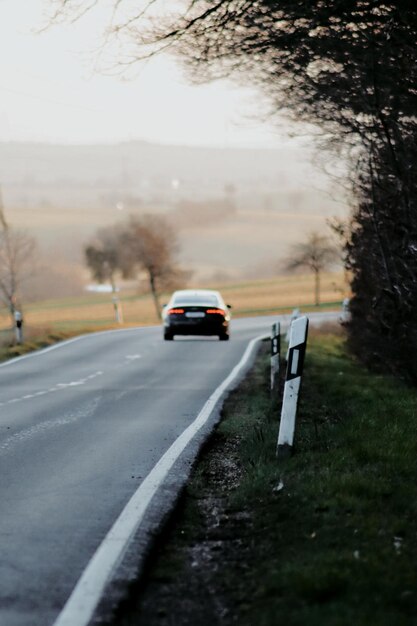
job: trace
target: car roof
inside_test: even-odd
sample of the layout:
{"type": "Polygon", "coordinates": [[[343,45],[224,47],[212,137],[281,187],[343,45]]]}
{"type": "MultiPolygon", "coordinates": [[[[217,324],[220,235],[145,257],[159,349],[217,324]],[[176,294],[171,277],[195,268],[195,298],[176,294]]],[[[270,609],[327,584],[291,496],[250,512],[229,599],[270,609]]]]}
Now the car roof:
{"type": "Polygon", "coordinates": [[[212,296],[221,297],[219,292],[214,290],[192,289],[185,290],[180,290],[173,293],[172,297],[180,297],[184,296],[189,297],[195,296],[197,297],[212,296]]]}
{"type": "Polygon", "coordinates": [[[190,289],[188,290],[182,290],[174,292],[170,301],[177,305],[199,305],[224,306],[223,300],[219,292],[214,290],[194,290],[190,289]]]}

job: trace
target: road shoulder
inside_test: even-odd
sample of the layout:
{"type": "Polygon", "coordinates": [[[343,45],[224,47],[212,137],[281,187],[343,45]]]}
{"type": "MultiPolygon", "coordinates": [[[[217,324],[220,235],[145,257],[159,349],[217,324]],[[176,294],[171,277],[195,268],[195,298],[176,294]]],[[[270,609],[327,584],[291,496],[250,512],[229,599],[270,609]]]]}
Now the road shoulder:
{"type": "Polygon", "coordinates": [[[271,626],[277,623],[323,626],[414,624],[417,608],[415,554],[417,542],[414,525],[417,497],[416,475],[417,459],[414,431],[416,392],[388,378],[370,375],[346,355],[342,339],[323,334],[311,340],[297,434],[297,454],[282,467],[274,458],[279,415],[268,394],[268,355],[261,355],[252,373],[226,401],[221,424],[204,451],[172,523],[158,542],[148,561],[145,579],[131,589],[129,602],[120,607],[114,623],[120,626],[173,626],[209,625],[271,626]]]}

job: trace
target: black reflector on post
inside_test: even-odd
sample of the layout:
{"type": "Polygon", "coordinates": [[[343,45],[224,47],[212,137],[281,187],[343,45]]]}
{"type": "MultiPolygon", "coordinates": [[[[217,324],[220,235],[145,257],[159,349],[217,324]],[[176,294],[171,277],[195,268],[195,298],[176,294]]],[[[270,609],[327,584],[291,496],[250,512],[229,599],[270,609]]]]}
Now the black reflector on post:
{"type": "Polygon", "coordinates": [[[275,392],[278,387],[278,379],[280,363],[280,322],[277,322],[272,325],[271,338],[271,356],[270,360],[271,368],[271,373],[270,386],[271,394],[275,392]]]}

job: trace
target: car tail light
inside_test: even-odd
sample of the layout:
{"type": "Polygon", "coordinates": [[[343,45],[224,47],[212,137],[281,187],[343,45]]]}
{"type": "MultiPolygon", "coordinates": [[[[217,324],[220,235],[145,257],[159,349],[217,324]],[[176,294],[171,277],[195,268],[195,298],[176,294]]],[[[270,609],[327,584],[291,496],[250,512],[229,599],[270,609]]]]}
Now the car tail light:
{"type": "Polygon", "coordinates": [[[168,314],[182,314],[184,313],[184,309],[178,308],[171,308],[173,309],[169,309],[168,314]]]}
{"type": "Polygon", "coordinates": [[[208,314],[219,314],[224,316],[225,314],[225,312],[221,309],[217,309],[218,308],[214,309],[207,309],[206,312],[208,314]]]}

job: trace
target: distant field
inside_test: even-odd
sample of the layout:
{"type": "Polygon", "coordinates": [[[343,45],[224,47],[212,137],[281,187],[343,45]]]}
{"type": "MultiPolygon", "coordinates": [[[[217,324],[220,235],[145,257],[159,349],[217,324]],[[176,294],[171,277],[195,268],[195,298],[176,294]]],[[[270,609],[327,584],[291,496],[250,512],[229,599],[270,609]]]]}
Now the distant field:
{"type": "MultiPolygon", "coordinates": [[[[196,279],[218,283],[222,282],[222,275],[231,280],[241,281],[243,276],[249,276],[254,280],[263,275],[274,276],[274,270],[277,274],[279,265],[286,256],[291,246],[305,240],[308,233],[315,231],[330,234],[325,220],[331,216],[330,209],[327,213],[324,209],[313,211],[311,207],[296,211],[282,208],[278,211],[253,210],[239,211],[219,222],[195,224],[189,227],[182,227],[180,231],[181,259],[182,266],[193,269],[196,279]]],[[[334,210],[333,215],[338,214],[334,210]]]]}
{"type": "MultiPolygon", "coordinates": [[[[246,276],[254,280],[262,276],[274,276],[291,246],[304,240],[307,234],[314,231],[330,234],[325,221],[333,215],[345,216],[339,207],[325,204],[315,208],[305,200],[300,207],[295,208],[282,202],[275,210],[266,211],[261,208],[240,210],[231,215],[220,216],[215,220],[204,222],[204,215],[200,222],[177,224],[173,212],[166,212],[177,228],[180,248],[179,263],[184,269],[191,270],[196,281],[219,283],[233,280],[237,282],[246,276]]],[[[77,265],[77,271],[86,271],[83,262],[83,248],[99,227],[110,226],[124,221],[128,214],[113,211],[85,210],[78,208],[62,210],[49,207],[38,210],[19,208],[9,212],[13,215],[13,225],[27,229],[38,240],[46,260],[53,257],[55,270],[62,264],[77,265]]]]}
{"type": "MultiPolygon", "coordinates": [[[[232,304],[234,317],[239,317],[260,314],[273,314],[298,307],[306,309],[313,309],[313,284],[312,275],[302,275],[282,276],[272,279],[224,285],[212,285],[212,288],[220,289],[227,303],[232,304]]],[[[87,294],[82,297],[43,301],[25,307],[24,314],[26,325],[32,328],[48,328],[56,330],[67,330],[86,329],[90,327],[108,327],[114,324],[113,305],[109,294],[87,294]]],[[[149,295],[137,295],[131,292],[120,295],[125,325],[148,325],[157,324],[158,320],[152,299],[149,295]]],[[[322,276],[322,286],[321,299],[324,306],[337,308],[345,295],[346,285],[344,285],[342,273],[328,273],[322,276]]],[[[0,329],[6,330],[10,325],[9,317],[3,314],[0,318],[0,329]]],[[[161,298],[161,303],[166,302],[168,295],[161,298]]]]}

